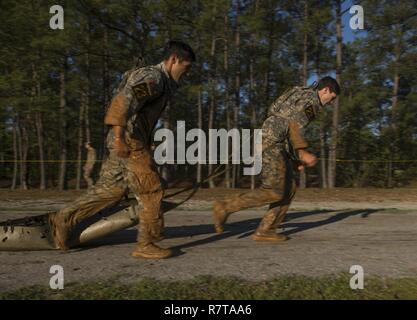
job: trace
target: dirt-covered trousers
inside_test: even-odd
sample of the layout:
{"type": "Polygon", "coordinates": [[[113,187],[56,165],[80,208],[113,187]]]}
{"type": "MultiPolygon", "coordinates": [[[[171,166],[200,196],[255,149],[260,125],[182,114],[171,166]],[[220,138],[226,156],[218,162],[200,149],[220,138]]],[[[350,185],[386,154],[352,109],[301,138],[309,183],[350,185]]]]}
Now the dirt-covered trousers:
{"type": "Polygon", "coordinates": [[[228,213],[239,211],[244,209],[269,205],[269,209],[264,216],[258,228],[259,231],[266,231],[275,230],[283,220],[294,196],[296,191],[296,184],[294,178],[292,164],[287,153],[284,151],[272,150],[272,152],[264,154],[262,164],[262,185],[260,188],[236,195],[220,202],[228,213]]]}
{"type": "Polygon", "coordinates": [[[149,150],[144,148],[133,150],[132,149],[128,158],[121,158],[117,156],[115,151],[111,149],[108,156],[104,162],[101,169],[99,178],[95,185],[85,194],[78,198],[70,205],[62,209],[58,214],[65,215],[65,221],[72,227],[81,221],[117,203],[126,193],[130,189],[134,194],[137,200],[141,202],[144,208],[139,213],[141,239],[147,238],[148,240],[158,236],[163,226],[163,218],[161,212],[161,204],[163,196],[163,191],[159,175],[157,171],[156,166],[149,150]]]}

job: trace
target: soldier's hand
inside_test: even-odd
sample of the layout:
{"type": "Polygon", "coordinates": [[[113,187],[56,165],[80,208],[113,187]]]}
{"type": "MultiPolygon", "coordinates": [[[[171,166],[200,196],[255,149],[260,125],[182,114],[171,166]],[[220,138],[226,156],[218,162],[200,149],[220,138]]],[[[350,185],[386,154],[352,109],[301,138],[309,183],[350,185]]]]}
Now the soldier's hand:
{"type": "Polygon", "coordinates": [[[299,158],[302,163],[308,167],[312,167],[317,164],[317,160],[316,156],[302,149],[300,149],[299,152],[299,158]]]}
{"type": "Polygon", "coordinates": [[[113,146],[116,152],[117,156],[121,157],[122,158],[126,158],[129,156],[130,152],[129,148],[123,139],[119,138],[117,138],[114,140],[114,144],[113,146]]]}

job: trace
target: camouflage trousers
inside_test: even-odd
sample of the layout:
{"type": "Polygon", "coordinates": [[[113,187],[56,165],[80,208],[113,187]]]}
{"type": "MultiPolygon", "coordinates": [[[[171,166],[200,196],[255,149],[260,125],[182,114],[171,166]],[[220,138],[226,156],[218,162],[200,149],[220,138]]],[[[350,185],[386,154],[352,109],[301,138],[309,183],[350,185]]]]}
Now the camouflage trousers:
{"type": "Polygon", "coordinates": [[[236,195],[219,202],[228,215],[229,214],[245,209],[269,205],[269,208],[260,223],[258,231],[265,231],[276,230],[282,222],[289,208],[296,191],[296,184],[294,178],[292,165],[291,161],[285,152],[274,152],[274,159],[263,158],[262,177],[262,185],[260,188],[236,195]]]}
{"type": "Polygon", "coordinates": [[[145,148],[131,150],[129,158],[121,158],[117,156],[115,151],[111,149],[109,155],[104,162],[101,169],[99,178],[95,185],[90,188],[86,194],[78,198],[70,205],[61,210],[56,214],[65,216],[65,221],[71,228],[80,222],[104,209],[116,204],[122,199],[129,189],[133,192],[138,202],[142,202],[143,208],[139,213],[140,224],[139,227],[139,232],[140,239],[150,243],[154,239],[159,237],[163,227],[163,217],[161,213],[161,204],[163,196],[163,191],[159,175],[152,157],[149,150],[145,148]]]}

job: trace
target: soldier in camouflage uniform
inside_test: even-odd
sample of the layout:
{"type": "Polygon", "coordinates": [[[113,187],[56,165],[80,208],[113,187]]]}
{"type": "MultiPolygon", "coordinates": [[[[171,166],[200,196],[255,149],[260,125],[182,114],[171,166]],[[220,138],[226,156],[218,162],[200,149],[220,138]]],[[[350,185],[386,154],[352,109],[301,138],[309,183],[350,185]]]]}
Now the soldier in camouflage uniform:
{"type": "Polygon", "coordinates": [[[139,227],[138,242],[131,256],[152,259],[166,258],[172,255],[171,250],[158,247],[155,243],[161,236],[163,225],[163,220],[161,212],[161,203],[163,196],[163,191],[157,169],[150,151],[151,134],[170,97],[177,89],[179,80],[190,68],[195,56],[190,46],[178,41],[169,41],[164,53],[164,59],[160,64],[131,70],[126,73],[113,98],[106,114],[105,123],[111,127],[106,141],[109,154],[103,164],[98,181],[86,194],[75,200],[73,204],[50,216],[50,222],[53,227],[56,245],[63,250],[68,250],[67,244],[71,231],[76,224],[106,208],[118,203],[129,189],[134,193],[137,200],[143,204],[143,210],[139,214],[140,223],[139,227]]]}
{"type": "Polygon", "coordinates": [[[307,87],[295,87],[282,95],[269,107],[267,117],[262,127],[262,186],[258,189],[245,193],[214,203],[213,218],[217,234],[223,232],[225,222],[231,213],[244,209],[266,205],[270,206],[252,237],[255,241],[281,241],[288,240],[286,236],[275,232],[283,220],[296,191],[296,185],[293,175],[292,160],[297,160],[299,170],[304,170],[304,166],[314,166],[317,161],[316,157],[305,150],[308,146],[301,132],[317,115],[323,106],[331,102],[340,92],[340,88],[336,80],[330,77],[322,78],[315,89],[307,87]]]}
{"type": "Polygon", "coordinates": [[[83,167],[83,176],[86,181],[88,185],[88,189],[90,189],[93,185],[92,173],[96,160],[96,150],[91,146],[90,142],[85,143],[85,147],[87,151],[87,159],[85,164],[83,167]]]}

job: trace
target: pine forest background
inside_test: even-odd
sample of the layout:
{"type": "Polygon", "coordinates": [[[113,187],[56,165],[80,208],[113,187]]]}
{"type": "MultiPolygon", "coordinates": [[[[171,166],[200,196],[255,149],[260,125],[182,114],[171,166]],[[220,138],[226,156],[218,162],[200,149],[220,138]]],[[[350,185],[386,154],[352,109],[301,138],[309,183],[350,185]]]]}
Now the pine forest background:
{"type": "MultiPolygon", "coordinates": [[[[190,1],[168,0],[129,0],[19,1],[1,0],[0,9],[0,187],[16,189],[83,188],[82,167],[85,156],[84,142],[89,140],[97,150],[99,160],[94,173],[96,179],[105,153],[104,138],[107,128],[102,124],[106,108],[123,73],[138,63],[155,64],[160,62],[162,48],[168,39],[180,39],[189,43],[197,54],[197,63],[166,110],[159,125],[175,130],[177,120],[185,120],[187,128],[201,128],[206,131],[211,128],[260,128],[270,103],[289,87],[296,85],[311,85],[317,78],[327,75],[335,76],[342,85],[342,95],[306,132],[311,149],[320,159],[318,165],[297,177],[301,187],[399,187],[412,185],[417,180],[417,9],[415,0],[393,1],[361,1],[365,16],[365,29],[356,31],[348,40],[345,35],[351,2],[338,0],[300,1],[270,0],[196,0],[190,1]],[[60,4],[65,12],[65,30],[49,29],[49,7],[60,4]]],[[[168,165],[158,168],[169,186],[182,186],[200,181],[216,170],[217,165],[188,165],[168,165]]],[[[207,182],[204,187],[256,187],[259,177],[242,176],[242,166],[235,165],[223,175],[207,182]]]]}

